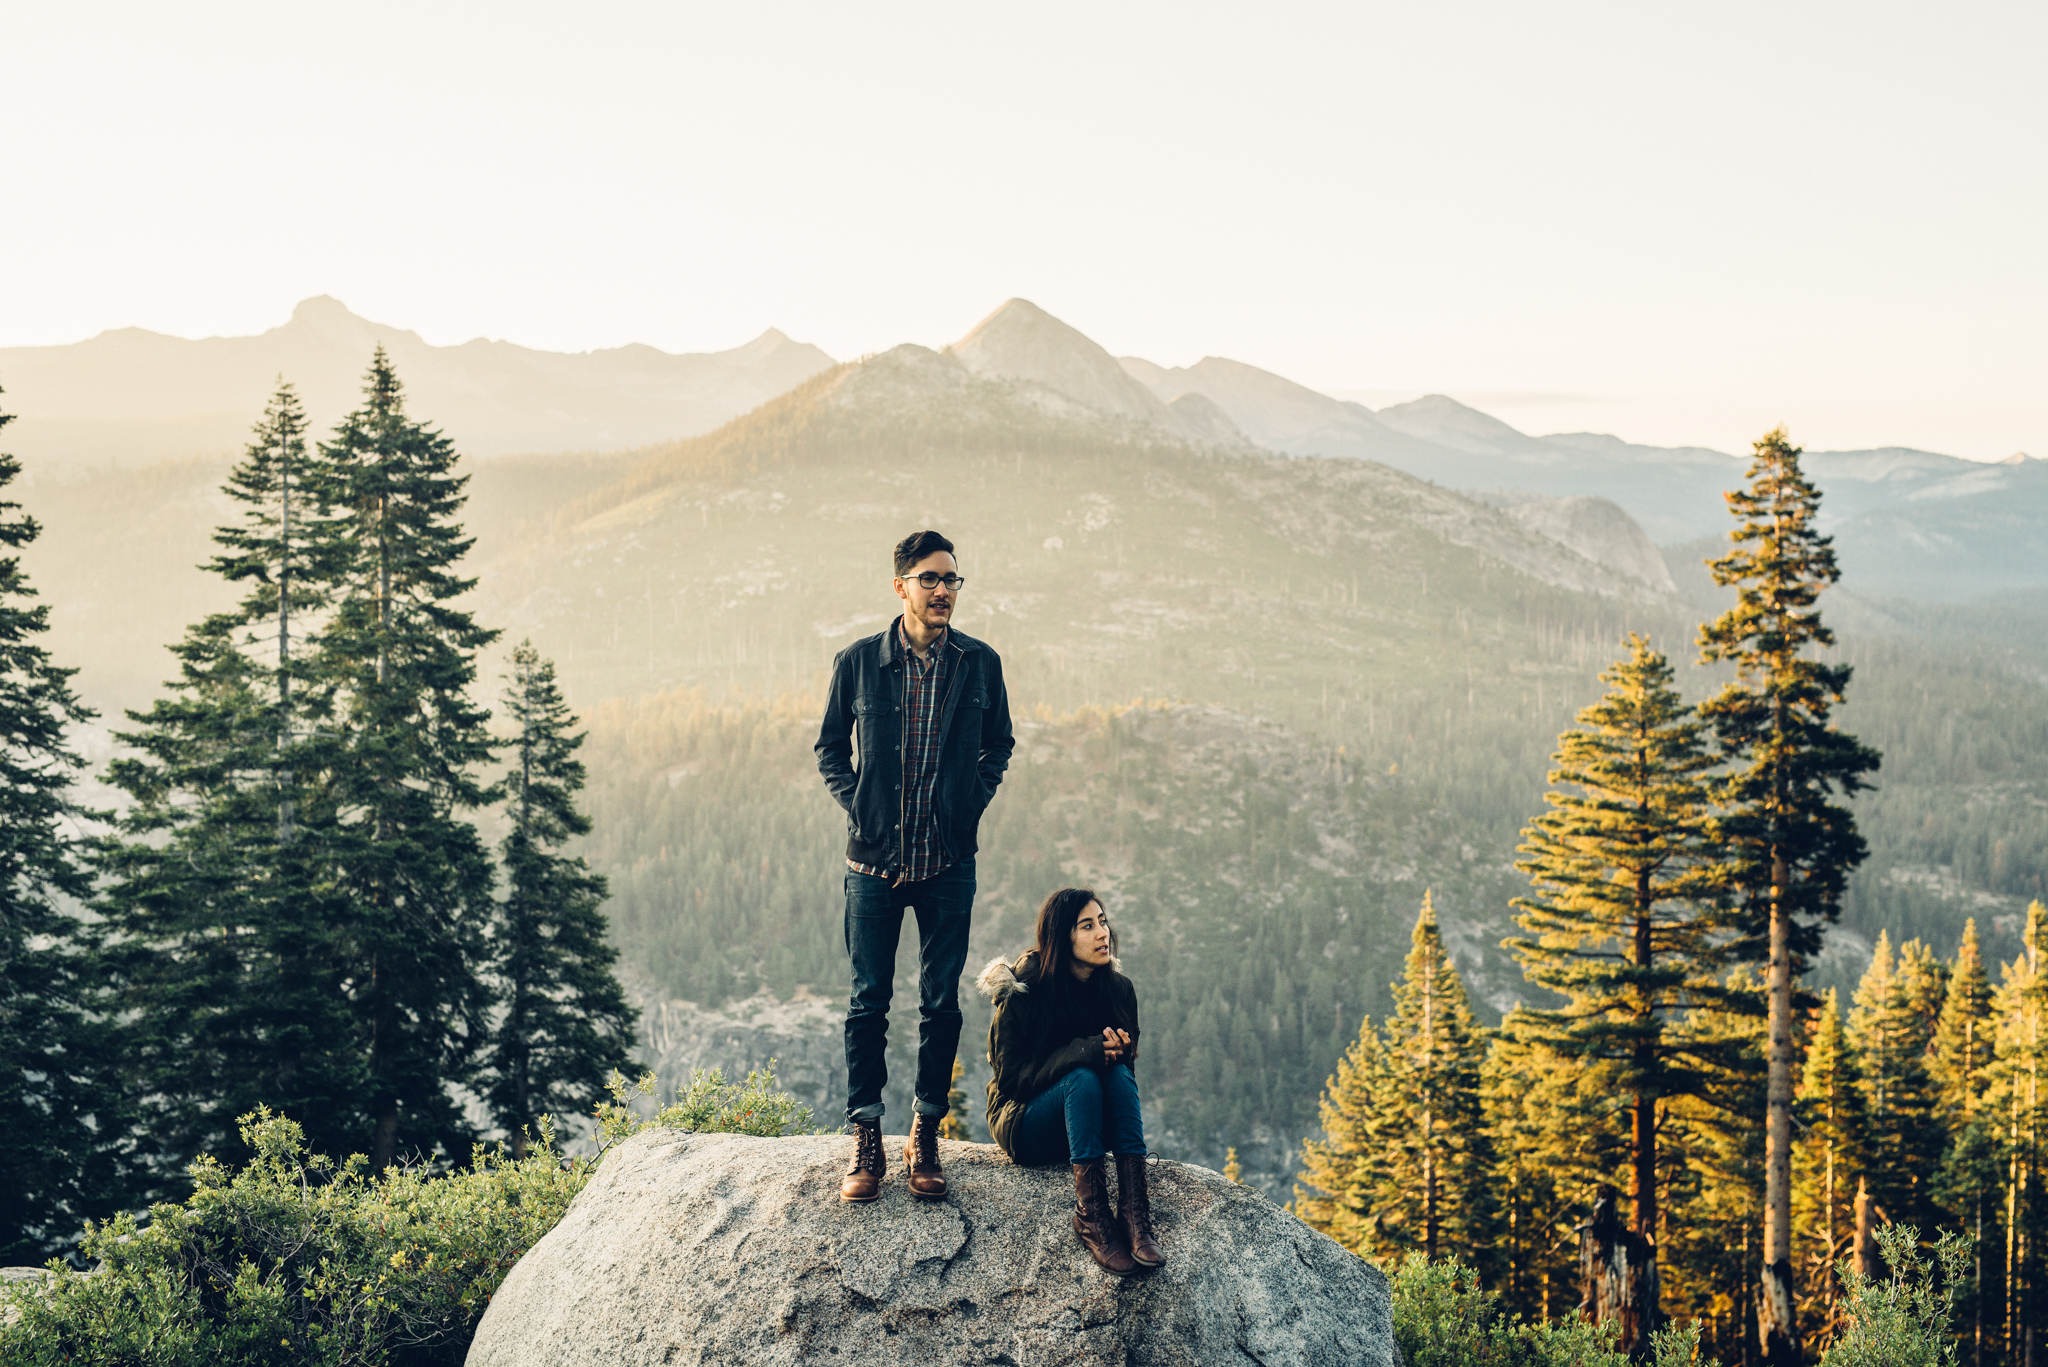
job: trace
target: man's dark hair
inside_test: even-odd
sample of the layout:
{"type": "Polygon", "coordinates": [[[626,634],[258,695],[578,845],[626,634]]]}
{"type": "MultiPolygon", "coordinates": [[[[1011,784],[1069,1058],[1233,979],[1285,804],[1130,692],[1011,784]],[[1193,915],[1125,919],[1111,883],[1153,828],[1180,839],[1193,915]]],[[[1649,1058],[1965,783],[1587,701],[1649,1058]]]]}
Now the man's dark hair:
{"type": "Polygon", "coordinates": [[[937,531],[927,529],[910,535],[898,543],[894,550],[895,575],[900,578],[925,557],[940,552],[952,554],[955,550],[953,543],[937,531]]]}

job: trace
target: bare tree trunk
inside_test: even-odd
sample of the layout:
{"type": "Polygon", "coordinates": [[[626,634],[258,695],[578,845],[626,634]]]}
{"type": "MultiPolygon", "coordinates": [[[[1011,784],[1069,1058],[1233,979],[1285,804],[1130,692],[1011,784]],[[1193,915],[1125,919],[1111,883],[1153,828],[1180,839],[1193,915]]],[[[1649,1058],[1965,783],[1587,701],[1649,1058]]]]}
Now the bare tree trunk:
{"type": "MultiPolygon", "coordinates": [[[[1654,1240],[1658,1226],[1656,1173],[1657,1151],[1654,1095],[1639,1092],[1634,1099],[1632,1145],[1633,1149],[1632,1198],[1634,1231],[1645,1240],[1654,1240]]],[[[1654,964],[1654,946],[1652,917],[1654,902],[1648,870],[1638,873],[1636,892],[1636,916],[1633,951],[1636,965],[1647,972],[1654,964]]],[[[1639,1077],[1647,1075],[1655,1063],[1654,1046],[1646,1038],[1636,1045],[1634,1061],[1639,1077]]],[[[1642,1017],[1653,1017],[1653,1004],[1639,988],[1638,1006],[1642,1017]]]]}
{"type": "MultiPolygon", "coordinates": [[[[371,1072],[374,1085],[382,1084],[389,1069],[389,1055],[396,1027],[396,1014],[389,1000],[389,986],[380,970],[381,965],[373,960],[371,967],[373,990],[377,995],[372,1019],[371,1072]]],[[[384,1086],[386,1095],[381,1099],[373,1130],[370,1158],[372,1171],[381,1172],[394,1162],[399,1103],[395,1090],[384,1086]]]]}
{"type": "Polygon", "coordinates": [[[1646,1357],[1652,1336],[1661,1325],[1658,1278],[1653,1245],[1639,1233],[1624,1228],[1616,1211],[1618,1192],[1604,1183],[1597,1190],[1592,1219],[1579,1226],[1582,1298],[1578,1311],[1593,1322],[1616,1322],[1619,1326],[1618,1348],[1639,1359],[1646,1357]]]}
{"type": "Polygon", "coordinates": [[[1797,1367],[1804,1360],[1794,1315],[1791,1257],[1791,1188],[1790,1173],[1792,1074],[1791,970],[1789,940],[1788,871],[1781,852],[1773,850],[1769,935],[1769,1037],[1766,1128],[1764,1238],[1759,1272],[1758,1335],[1766,1367],[1797,1367]]]}
{"type": "Polygon", "coordinates": [[[1860,1179],[1855,1202],[1855,1231],[1852,1257],[1854,1270],[1862,1276],[1875,1279],[1884,1274],[1874,1234],[1873,1205],[1865,1179],[1860,1179]]]}
{"type": "Polygon", "coordinates": [[[1659,1219],[1656,1173],[1656,1155],[1655,1098],[1638,1093],[1633,1106],[1634,1157],[1631,1195],[1634,1231],[1647,1241],[1654,1241],[1659,1219]]]}
{"type": "MultiPolygon", "coordinates": [[[[1438,1257],[1439,1229],[1439,1175],[1437,1170],[1434,1125],[1433,1104],[1427,1104],[1423,1115],[1424,1163],[1424,1230],[1425,1256],[1433,1263],[1438,1257]]],[[[1424,1057],[1423,1086],[1433,1088],[1435,1062],[1433,1024],[1435,966],[1433,961],[1425,964],[1423,1027],[1422,1031],[1424,1057]]]]}
{"type": "MultiPolygon", "coordinates": [[[[389,655],[390,593],[390,552],[385,526],[388,510],[388,497],[380,497],[378,511],[379,629],[376,662],[376,683],[381,686],[387,682],[389,655]]],[[[395,1045],[396,1013],[390,1001],[390,986],[376,966],[372,966],[378,996],[373,1025],[372,1074],[377,1083],[385,1083],[389,1066],[389,1050],[395,1045]]],[[[393,1089],[375,1121],[371,1158],[373,1171],[383,1171],[395,1158],[395,1141],[398,1118],[398,1099],[393,1089]]],[[[388,834],[382,802],[375,822],[375,839],[381,848],[388,834]]],[[[388,905],[388,889],[380,876],[377,895],[379,903],[388,905]]],[[[386,700],[379,698],[380,708],[386,700]]]]}
{"type": "Polygon", "coordinates": [[[377,1119],[373,1133],[372,1156],[372,1169],[380,1172],[390,1167],[395,1158],[395,1141],[398,1122],[397,1104],[394,1099],[377,1119]]]}
{"type": "MultiPolygon", "coordinates": [[[[290,468],[291,444],[288,437],[280,445],[281,492],[278,634],[278,729],[277,746],[280,752],[289,746],[291,738],[290,697],[289,601],[291,590],[290,540],[291,532],[290,468]]],[[[281,843],[288,843],[293,836],[295,814],[288,786],[280,798],[278,813],[278,837],[281,843]]]]}
{"type": "Polygon", "coordinates": [[[1438,1186],[1432,1130],[1433,1114],[1426,1110],[1424,1128],[1424,1254],[1431,1263],[1437,1260],[1439,1238],[1438,1186]]]}
{"type": "Polygon", "coordinates": [[[1836,1182],[1836,1146],[1832,1136],[1840,1132],[1834,1128],[1836,1113],[1831,1099],[1829,1113],[1830,1137],[1826,1150],[1824,1175],[1823,1232],[1825,1253],[1822,1280],[1827,1290],[1824,1323],[1829,1334],[1833,1334],[1838,1303],[1836,1266],[1837,1250],[1835,1222],[1836,1182]]]}

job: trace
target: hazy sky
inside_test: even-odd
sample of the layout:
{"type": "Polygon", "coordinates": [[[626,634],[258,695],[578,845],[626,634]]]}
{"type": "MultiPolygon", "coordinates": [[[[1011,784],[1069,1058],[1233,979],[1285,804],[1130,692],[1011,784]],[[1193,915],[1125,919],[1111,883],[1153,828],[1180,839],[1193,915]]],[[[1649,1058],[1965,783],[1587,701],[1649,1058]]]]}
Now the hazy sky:
{"type": "Polygon", "coordinates": [[[1174,365],[1222,354],[1369,401],[1441,389],[1535,431],[1604,428],[1635,440],[1737,447],[1781,419],[1809,446],[1909,444],[1981,458],[2048,451],[2048,4],[2005,4],[1131,4],[434,4],[98,4],[73,2],[0,8],[0,345],[61,343],[127,324],[188,336],[261,332],[317,292],[444,344],[482,335],[572,351],[641,340],[676,352],[732,347],[773,324],[842,358],[907,340],[944,344],[1010,295],[1029,297],[1116,351],[1174,365]]]}

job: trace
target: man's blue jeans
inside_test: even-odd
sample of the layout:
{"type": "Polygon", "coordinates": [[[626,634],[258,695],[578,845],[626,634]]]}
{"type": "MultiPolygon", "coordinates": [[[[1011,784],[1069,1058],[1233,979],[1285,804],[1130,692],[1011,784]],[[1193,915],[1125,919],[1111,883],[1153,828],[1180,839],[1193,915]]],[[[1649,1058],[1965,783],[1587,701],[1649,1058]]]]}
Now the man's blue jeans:
{"type": "Polygon", "coordinates": [[[1106,1149],[1121,1156],[1146,1154],[1139,1093],[1132,1070],[1120,1063],[1101,1068],[1081,1067],[1069,1072],[1025,1106],[1018,1137],[1018,1162],[1032,1166],[1062,1162],[1087,1163],[1101,1160],[1106,1149]]]}
{"type": "Polygon", "coordinates": [[[844,1030],[849,1092],[847,1110],[848,1120],[879,1119],[885,1111],[881,1092],[887,1080],[886,1044],[897,951],[905,909],[915,908],[919,934],[919,1048],[914,1094],[914,1111],[931,1116],[944,1116],[962,1021],[957,988],[967,955],[975,881],[974,860],[970,857],[921,882],[892,886],[889,879],[846,870],[845,937],[853,974],[851,994],[844,1030]]]}

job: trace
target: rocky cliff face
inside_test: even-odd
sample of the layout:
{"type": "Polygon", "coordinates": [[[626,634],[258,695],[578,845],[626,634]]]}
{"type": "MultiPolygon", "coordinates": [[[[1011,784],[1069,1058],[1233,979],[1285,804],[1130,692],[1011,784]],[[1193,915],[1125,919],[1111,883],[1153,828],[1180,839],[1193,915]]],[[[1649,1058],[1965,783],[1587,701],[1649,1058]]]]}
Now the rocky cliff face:
{"type": "Polygon", "coordinates": [[[850,1141],[826,1137],[766,1138],[645,1132],[613,1153],[558,1226],[516,1264],[485,1315],[468,1358],[469,1367],[568,1367],[572,1364],[776,1367],[801,1363],[854,1367],[887,1364],[1145,1367],[1390,1367],[1399,1361],[1391,1336],[1388,1284],[1380,1273],[1261,1197],[1204,1168],[1155,1164],[1152,1203],[1168,1266],[1143,1278],[1111,1279],[1091,1263],[1068,1224],[1072,1188],[1066,1169],[1018,1169],[988,1145],[942,1144],[953,1195],[943,1203],[914,1202],[901,1184],[901,1137],[890,1140],[892,1174],[881,1200],[865,1207],[842,1204],[835,1193],[850,1141]]]}
{"type": "Polygon", "coordinates": [[[1599,564],[1637,580],[1661,594],[1675,595],[1678,591],[1661,553],[1644,530],[1620,506],[1605,498],[1579,496],[1558,498],[1517,490],[1475,490],[1466,495],[1475,501],[1500,509],[1521,526],[1557,542],[1599,564]]]}

